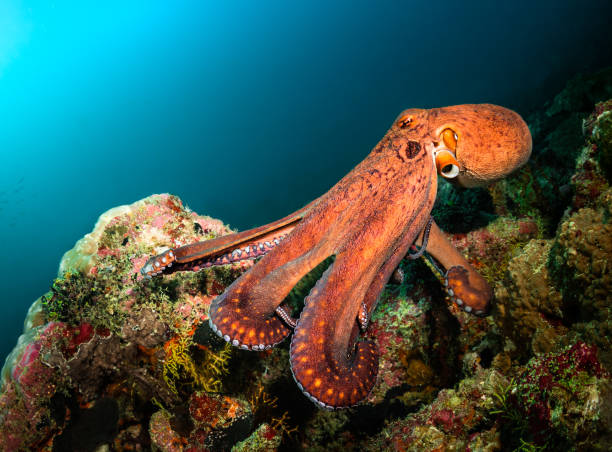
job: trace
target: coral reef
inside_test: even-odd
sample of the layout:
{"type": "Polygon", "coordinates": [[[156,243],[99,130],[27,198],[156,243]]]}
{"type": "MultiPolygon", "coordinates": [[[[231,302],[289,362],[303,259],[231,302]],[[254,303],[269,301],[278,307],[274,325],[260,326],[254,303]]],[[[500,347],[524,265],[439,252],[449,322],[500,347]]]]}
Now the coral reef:
{"type": "Polygon", "coordinates": [[[195,328],[205,318],[209,301],[246,267],[222,268],[200,274],[185,275],[170,283],[144,284],[138,272],[147,256],[165,243],[179,244],[229,232],[221,222],[189,212],[174,196],[156,195],[128,206],[116,208],[102,215],[93,231],[78,242],[62,259],[59,276],[53,283],[50,291],[34,303],[30,309],[18,345],[7,359],[2,374],[2,394],[0,398],[3,434],[0,438],[1,450],[15,450],[52,444],[55,450],[88,450],[102,444],[109,444],[118,438],[137,444],[150,444],[147,436],[149,417],[160,407],[174,407],[183,403],[185,393],[198,389],[218,390],[232,353],[224,347],[203,346],[192,341],[195,328]],[[78,433],[93,421],[107,434],[82,436],[78,433]]]}
{"type": "MultiPolygon", "coordinates": [[[[92,450],[222,451],[329,450],[610,450],[612,446],[612,312],[612,241],[610,169],[612,126],[612,69],[571,81],[562,93],[528,119],[534,136],[534,156],[528,165],[512,176],[480,191],[462,191],[441,183],[434,214],[452,242],[495,289],[496,304],[491,315],[482,319],[465,313],[445,297],[434,262],[404,260],[382,294],[365,335],[376,343],[380,357],[377,383],[365,403],[348,410],[322,411],[305,398],[290,377],[288,342],[258,353],[231,348],[208,327],[208,308],[212,300],[253,264],[249,261],[144,280],[139,271],[149,257],[166,249],[232,232],[220,221],[193,213],[174,195],[157,195],[105,212],[92,230],[65,254],[49,291],[33,303],[24,322],[24,332],[2,370],[0,396],[0,450],[92,450]]],[[[304,278],[287,299],[296,315],[305,296],[326,265],[304,278]]]]}
{"type": "Polygon", "coordinates": [[[435,450],[501,450],[500,427],[494,420],[495,415],[491,414],[500,404],[496,395],[497,388],[508,383],[504,377],[495,370],[480,369],[473,377],[462,380],[457,389],[447,389],[440,391],[433,402],[424,406],[417,412],[405,418],[391,422],[376,436],[367,443],[365,449],[369,451],[392,450],[412,451],[435,450]]]}
{"type": "Polygon", "coordinates": [[[569,81],[564,89],[541,109],[537,110],[526,116],[533,138],[533,151],[529,162],[512,177],[498,183],[490,188],[496,207],[496,212],[523,216],[535,213],[539,214],[548,233],[553,234],[567,206],[571,203],[573,192],[570,180],[575,171],[575,163],[584,143],[582,128],[583,121],[590,115],[596,103],[612,98],[612,67],[594,74],[580,75],[569,81]]]}
{"type": "Polygon", "coordinates": [[[612,111],[612,102],[608,101],[596,105],[595,112],[590,119],[585,121],[583,128],[586,136],[590,136],[592,141],[597,148],[597,158],[606,176],[608,182],[612,181],[612,111]]]}
{"type": "Polygon", "coordinates": [[[610,424],[612,395],[609,375],[602,367],[598,360],[596,347],[587,345],[580,341],[561,352],[542,355],[531,360],[505,391],[505,395],[499,398],[502,403],[500,413],[504,419],[505,438],[507,442],[512,442],[513,435],[538,445],[557,450],[571,447],[577,450],[609,450],[612,445],[612,424],[610,424]]]}
{"type": "Polygon", "coordinates": [[[152,416],[149,429],[153,450],[165,451],[186,450],[184,451],[217,450],[228,450],[235,444],[246,437],[252,428],[252,413],[249,405],[246,401],[226,396],[201,392],[194,392],[188,402],[188,411],[171,413],[165,410],[160,410],[152,416]]]}
{"type": "MultiPolygon", "coordinates": [[[[587,143],[582,149],[576,161],[576,170],[570,180],[574,195],[553,237],[531,240],[521,249],[521,253],[513,257],[508,265],[508,271],[496,286],[498,305],[497,323],[517,348],[520,355],[526,358],[534,354],[553,351],[576,340],[576,334],[587,342],[600,345],[603,362],[610,363],[609,353],[610,335],[611,272],[608,263],[612,254],[612,228],[609,223],[612,193],[598,162],[598,148],[587,134],[587,143]]],[[[612,101],[597,105],[595,112],[585,120],[585,131],[594,130],[598,118],[612,107],[612,101]]]]}
{"type": "Polygon", "coordinates": [[[533,354],[549,352],[554,349],[559,334],[563,334],[567,329],[563,324],[563,302],[561,294],[552,283],[548,268],[548,262],[552,241],[543,239],[536,239],[528,242],[522,250],[521,254],[513,258],[508,265],[508,272],[505,279],[506,284],[498,285],[496,293],[498,314],[497,320],[505,335],[521,346],[525,351],[533,354]]]}

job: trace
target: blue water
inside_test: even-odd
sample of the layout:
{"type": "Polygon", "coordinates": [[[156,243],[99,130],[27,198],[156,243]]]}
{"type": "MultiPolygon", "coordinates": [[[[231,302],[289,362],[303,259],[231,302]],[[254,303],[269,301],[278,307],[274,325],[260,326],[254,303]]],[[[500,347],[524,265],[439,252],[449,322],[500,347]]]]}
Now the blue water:
{"type": "Polygon", "coordinates": [[[323,193],[367,154],[402,108],[486,102],[505,105],[524,113],[561,89],[566,79],[578,71],[595,69],[611,63],[610,1],[418,1],[310,1],[306,2],[104,1],[86,7],[82,1],[32,1],[0,0],[0,227],[1,246],[0,357],[9,352],[18,337],[28,305],[48,289],[63,253],[92,228],[98,216],[108,208],[162,192],[177,194],[194,210],[219,218],[240,229],[268,222],[290,212],[323,193]]]}

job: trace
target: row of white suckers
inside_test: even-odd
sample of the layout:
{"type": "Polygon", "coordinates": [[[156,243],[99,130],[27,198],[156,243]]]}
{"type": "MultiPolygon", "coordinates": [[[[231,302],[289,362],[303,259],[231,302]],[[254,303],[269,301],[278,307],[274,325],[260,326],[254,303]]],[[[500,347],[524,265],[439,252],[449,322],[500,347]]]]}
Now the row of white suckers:
{"type": "MultiPolygon", "coordinates": [[[[444,283],[446,291],[449,295],[452,301],[458,306],[468,313],[472,313],[473,309],[472,307],[464,304],[463,300],[455,296],[454,292],[449,286],[448,278],[445,277],[444,283]]],[[[484,310],[478,310],[473,312],[474,314],[479,316],[484,314],[484,310]]]]}
{"type": "MultiPolygon", "coordinates": [[[[271,240],[247,246],[241,249],[240,248],[233,251],[214,258],[206,258],[189,263],[189,270],[197,271],[201,269],[217,265],[224,265],[248,259],[253,259],[262,256],[281,243],[281,241],[288,235],[282,235],[271,240]]],[[[174,259],[174,254],[171,249],[159,255],[152,263],[147,263],[141,271],[145,277],[149,277],[156,276],[162,273],[164,269],[172,267],[174,259]],[[172,260],[172,262],[167,261],[172,260]]]]}
{"type": "MultiPolygon", "coordinates": [[[[223,333],[214,323],[210,317],[209,319],[209,326],[218,336],[234,346],[244,350],[260,351],[267,350],[277,345],[281,342],[285,340],[285,338],[278,342],[273,344],[265,344],[254,345],[250,347],[247,345],[242,343],[236,339],[231,339],[229,335],[223,333]]],[[[291,367],[292,376],[298,387],[308,399],[320,407],[327,410],[334,410],[336,408],[321,401],[307,392],[295,376],[292,368],[291,367]]]]}

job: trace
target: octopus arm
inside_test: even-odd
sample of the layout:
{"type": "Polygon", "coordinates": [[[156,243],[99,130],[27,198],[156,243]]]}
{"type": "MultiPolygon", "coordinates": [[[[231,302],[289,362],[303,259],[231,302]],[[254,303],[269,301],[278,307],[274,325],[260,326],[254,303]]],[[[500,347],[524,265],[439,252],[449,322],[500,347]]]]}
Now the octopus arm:
{"type": "MultiPolygon", "coordinates": [[[[413,224],[411,224],[406,233],[401,236],[397,246],[390,257],[385,261],[375,276],[367,291],[363,301],[365,312],[365,325],[360,325],[362,330],[366,329],[369,319],[377,305],[382,290],[389,280],[393,272],[398,266],[407,253],[410,247],[414,242],[414,233],[410,230],[422,230],[427,221],[431,207],[426,205],[420,212],[413,224]]],[[[362,319],[357,318],[358,323],[362,324],[362,319]]]]}
{"type": "Polygon", "coordinates": [[[168,274],[177,271],[199,270],[203,268],[215,265],[222,265],[262,256],[278,245],[300,222],[318,200],[315,200],[297,211],[281,219],[265,225],[241,232],[230,234],[168,250],[149,259],[140,271],[143,276],[153,276],[161,273],[168,274]]]}
{"type": "Polygon", "coordinates": [[[288,234],[304,216],[313,203],[311,203],[301,209],[281,219],[268,224],[244,231],[219,237],[209,240],[183,246],[175,250],[176,259],[177,263],[184,263],[195,260],[226,253],[245,246],[250,243],[259,242],[263,242],[276,236],[288,234]]]}
{"type": "Polygon", "coordinates": [[[294,286],[306,275],[332,254],[334,242],[321,239],[327,232],[326,220],[308,218],[296,225],[293,231],[283,242],[283,246],[272,249],[251,269],[227,288],[225,292],[213,301],[210,310],[210,324],[217,334],[234,345],[242,348],[256,351],[268,348],[280,342],[291,333],[290,321],[284,317],[286,310],[277,310],[294,286]]]}
{"type": "Polygon", "coordinates": [[[433,221],[426,250],[433,257],[446,269],[445,282],[446,289],[453,301],[467,312],[483,315],[488,312],[493,295],[493,291],[488,283],[469,263],[448,240],[438,226],[433,221]]]}
{"type": "Polygon", "coordinates": [[[349,293],[337,293],[337,285],[333,282],[341,268],[335,262],[326,271],[305,300],[305,306],[302,312],[291,344],[290,357],[292,373],[299,387],[305,395],[322,408],[332,409],[355,405],[367,396],[376,382],[378,367],[378,358],[375,344],[370,341],[361,341],[347,348],[346,339],[355,323],[356,309],[355,298],[348,299],[344,309],[338,305],[330,309],[330,301],[339,301],[340,297],[349,293]]]}
{"type": "MultiPolygon", "coordinates": [[[[427,221],[434,196],[427,196],[422,199],[414,217],[405,220],[403,230],[398,240],[380,240],[381,227],[374,221],[364,224],[360,231],[349,240],[343,248],[337,251],[335,261],[326,271],[307,297],[292,340],[290,356],[293,375],[301,390],[313,401],[323,408],[339,408],[355,405],[369,394],[376,381],[378,366],[378,356],[375,344],[370,341],[357,341],[359,326],[357,320],[364,305],[368,315],[374,307],[381,291],[393,271],[427,221]]],[[[378,215],[379,221],[387,217],[378,215]]]]}

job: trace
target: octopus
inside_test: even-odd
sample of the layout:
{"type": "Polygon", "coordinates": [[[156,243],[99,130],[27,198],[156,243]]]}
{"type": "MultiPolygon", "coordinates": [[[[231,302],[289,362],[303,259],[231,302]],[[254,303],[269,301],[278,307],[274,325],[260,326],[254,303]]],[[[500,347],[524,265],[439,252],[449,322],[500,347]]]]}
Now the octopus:
{"type": "Polygon", "coordinates": [[[300,390],[320,408],[333,409],[354,406],[367,397],[377,381],[378,357],[375,342],[360,339],[376,306],[379,295],[402,259],[415,258],[425,253],[443,273],[445,288],[451,299],[467,313],[487,315],[493,295],[490,285],[452,245],[431,217],[439,177],[463,187],[481,186],[503,178],[525,163],[531,154],[532,140],[528,127],[517,113],[499,106],[488,104],[473,104],[430,109],[410,109],[402,112],[370,154],[326,193],[294,213],[267,225],[168,250],[147,260],[140,273],[148,277],[179,271],[195,271],[211,266],[228,264],[247,259],[258,259],[253,266],[230,285],[210,304],[209,325],[216,334],[231,344],[244,350],[263,351],[275,346],[291,335],[290,363],[293,376],[300,390]],[[297,283],[331,256],[333,261],[310,290],[298,318],[294,318],[285,299],[297,283]]]}

